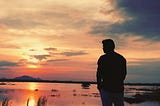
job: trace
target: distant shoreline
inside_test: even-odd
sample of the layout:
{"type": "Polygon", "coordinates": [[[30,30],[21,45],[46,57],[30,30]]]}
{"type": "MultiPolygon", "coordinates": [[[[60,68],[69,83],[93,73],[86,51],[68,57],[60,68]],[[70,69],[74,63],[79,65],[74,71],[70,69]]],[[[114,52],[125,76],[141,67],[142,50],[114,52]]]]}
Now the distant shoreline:
{"type": "MultiPolygon", "coordinates": [[[[22,80],[8,79],[0,79],[0,82],[32,82],[47,83],[68,83],[81,84],[85,83],[94,84],[98,84],[96,82],[92,81],[67,81],[53,80],[22,80]]],[[[136,86],[160,86],[160,83],[125,83],[125,85],[136,86]]]]}

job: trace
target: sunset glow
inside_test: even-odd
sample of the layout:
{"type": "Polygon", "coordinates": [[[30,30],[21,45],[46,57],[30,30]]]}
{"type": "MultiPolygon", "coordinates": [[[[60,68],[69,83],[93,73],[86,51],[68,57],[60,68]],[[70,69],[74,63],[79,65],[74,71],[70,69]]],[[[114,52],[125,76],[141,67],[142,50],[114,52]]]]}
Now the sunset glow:
{"type": "Polygon", "coordinates": [[[18,76],[27,75],[38,78],[56,80],[88,80],[95,81],[95,77],[97,65],[97,59],[103,54],[101,41],[104,39],[109,38],[113,39],[116,43],[116,51],[126,57],[128,65],[128,73],[127,82],[135,82],[139,81],[146,82],[159,82],[160,80],[158,74],[160,74],[160,42],[159,19],[160,15],[157,11],[156,3],[144,2],[144,7],[142,8],[138,6],[139,4],[133,1],[129,0],[129,2],[114,0],[68,0],[70,1],[62,0],[43,0],[39,1],[25,0],[13,0],[15,1],[0,0],[0,7],[1,10],[0,15],[0,43],[1,47],[0,56],[0,78],[13,78],[18,76]],[[147,10],[151,10],[148,13],[147,10]],[[133,78],[129,77],[133,75],[133,78]]]}

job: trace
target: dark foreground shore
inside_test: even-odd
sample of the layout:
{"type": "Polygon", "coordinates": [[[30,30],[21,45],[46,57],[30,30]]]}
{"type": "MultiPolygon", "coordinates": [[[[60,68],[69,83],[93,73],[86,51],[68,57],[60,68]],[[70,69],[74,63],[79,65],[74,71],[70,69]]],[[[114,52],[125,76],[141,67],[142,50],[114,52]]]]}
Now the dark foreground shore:
{"type": "Polygon", "coordinates": [[[140,103],[148,101],[159,102],[160,104],[160,88],[154,88],[150,89],[134,89],[136,90],[140,90],[145,92],[143,93],[136,94],[131,97],[125,97],[124,100],[128,103],[132,104],[133,103],[140,103]]]}

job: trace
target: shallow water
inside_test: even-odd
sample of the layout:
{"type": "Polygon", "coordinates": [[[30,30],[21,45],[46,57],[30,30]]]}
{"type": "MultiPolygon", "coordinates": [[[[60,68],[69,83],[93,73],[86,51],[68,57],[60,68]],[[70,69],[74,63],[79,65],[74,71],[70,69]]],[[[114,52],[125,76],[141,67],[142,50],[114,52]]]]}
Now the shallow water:
{"type": "MultiPolygon", "coordinates": [[[[12,83],[7,83],[7,85],[0,85],[0,106],[1,106],[3,101],[4,101],[4,98],[7,98],[9,106],[28,106],[37,106],[37,103],[40,97],[42,97],[42,101],[40,102],[44,102],[48,105],[46,106],[101,106],[101,101],[100,99],[98,90],[96,89],[96,85],[93,85],[93,84],[88,88],[90,89],[83,89],[81,85],[82,84],[76,84],[56,83],[42,83],[24,82],[16,82],[12,83]]],[[[129,89],[132,88],[147,88],[144,86],[126,86],[125,95],[125,96],[129,96],[129,97],[137,93],[141,93],[145,91],[138,91],[134,89],[129,89]]],[[[147,101],[149,102],[145,102],[137,104],[130,104],[125,102],[125,106],[160,106],[160,104],[157,102],[151,102],[147,101]]]]}

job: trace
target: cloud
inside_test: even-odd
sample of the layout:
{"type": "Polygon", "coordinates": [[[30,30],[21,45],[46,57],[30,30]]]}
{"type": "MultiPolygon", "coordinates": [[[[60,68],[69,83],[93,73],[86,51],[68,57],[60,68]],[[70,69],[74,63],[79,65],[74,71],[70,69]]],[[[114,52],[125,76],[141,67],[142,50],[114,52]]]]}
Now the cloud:
{"type": "Polygon", "coordinates": [[[57,48],[53,48],[52,47],[48,48],[44,48],[44,50],[50,51],[54,51],[58,49],[57,48]]]}
{"type": "Polygon", "coordinates": [[[70,56],[77,56],[89,54],[83,51],[71,51],[69,52],[64,52],[60,53],[61,55],[70,56]]]}
{"type": "Polygon", "coordinates": [[[6,61],[0,61],[0,67],[8,66],[12,66],[10,67],[14,66],[18,66],[18,63],[14,62],[6,61]]]}
{"type": "Polygon", "coordinates": [[[26,64],[30,64],[29,63],[27,59],[20,59],[18,62],[19,65],[21,66],[25,66],[26,64]]]}
{"type": "Polygon", "coordinates": [[[68,61],[70,59],[53,59],[51,60],[46,61],[48,62],[59,62],[68,61]]]}
{"type": "Polygon", "coordinates": [[[30,56],[33,57],[40,61],[46,59],[48,59],[46,58],[51,56],[49,55],[34,55],[30,56]]]}
{"type": "Polygon", "coordinates": [[[83,8],[81,7],[82,5],[78,5],[76,6],[80,6],[75,8],[75,3],[82,3],[80,2],[75,1],[61,2],[63,1],[60,2],[56,0],[48,2],[44,1],[32,3],[32,1],[25,0],[23,1],[19,1],[15,0],[14,5],[11,5],[12,3],[5,2],[3,3],[2,4],[0,0],[0,6],[2,11],[4,11],[4,13],[2,13],[0,14],[0,24],[1,24],[10,28],[19,29],[33,29],[38,27],[42,27],[46,28],[48,27],[53,29],[62,28],[73,28],[78,27],[76,28],[82,27],[85,25],[87,25],[89,17],[90,12],[87,12],[91,10],[92,10],[93,13],[95,7],[97,6],[88,6],[88,4],[85,8],[94,8],[89,10],[86,12],[83,6],[83,8]],[[3,6],[5,5],[9,5],[6,7],[9,7],[13,9],[11,10],[3,6]],[[70,4],[74,2],[74,6],[70,4]],[[3,17],[1,17],[1,14],[3,15],[3,17]]]}
{"type": "Polygon", "coordinates": [[[7,71],[11,69],[8,67],[12,67],[19,66],[19,64],[15,62],[5,61],[0,61],[0,70],[5,71],[7,71]]]}
{"type": "Polygon", "coordinates": [[[1,44],[1,48],[14,49],[20,49],[21,47],[17,45],[11,44],[7,44],[6,42],[1,44]]]}
{"type": "Polygon", "coordinates": [[[36,49],[29,49],[29,51],[36,51],[36,49]]]}
{"type": "Polygon", "coordinates": [[[8,68],[4,68],[0,67],[0,70],[11,70],[8,68]]]}
{"type": "Polygon", "coordinates": [[[3,25],[7,26],[11,28],[15,28],[22,29],[30,28],[33,27],[31,28],[42,25],[42,23],[34,21],[32,18],[32,20],[28,20],[24,17],[18,18],[8,17],[4,17],[6,18],[1,18],[0,20],[0,24],[3,25]]]}
{"type": "MultiPolygon", "coordinates": [[[[13,43],[13,38],[9,38],[8,34],[6,33],[6,29],[1,28],[1,24],[0,27],[0,37],[1,35],[0,43],[1,47],[0,48],[3,49],[21,49],[21,45],[17,45],[14,41],[13,43]]],[[[12,34],[12,36],[13,36],[13,35],[12,34]]],[[[1,51],[2,51],[2,50],[1,49],[1,51]]]]}
{"type": "Polygon", "coordinates": [[[128,65],[137,67],[138,66],[145,66],[145,67],[149,65],[151,66],[149,67],[154,67],[159,66],[160,60],[160,58],[129,58],[129,60],[128,65]]]}
{"type": "Polygon", "coordinates": [[[130,19],[125,21],[121,23],[114,23],[110,25],[109,26],[107,22],[100,22],[102,21],[97,22],[95,26],[93,26],[91,33],[94,34],[110,35],[114,36],[120,34],[127,34],[131,35],[132,34],[141,36],[145,38],[151,39],[157,41],[159,41],[160,39],[160,20],[159,22],[160,16],[159,12],[160,6],[160,1],[158,0],[153,0],[155,1],[149,0],[117,0],[117,5],[114,11],[116,11],[120,9],[125,13],[125,15],[130,17],[130,19]]]}

